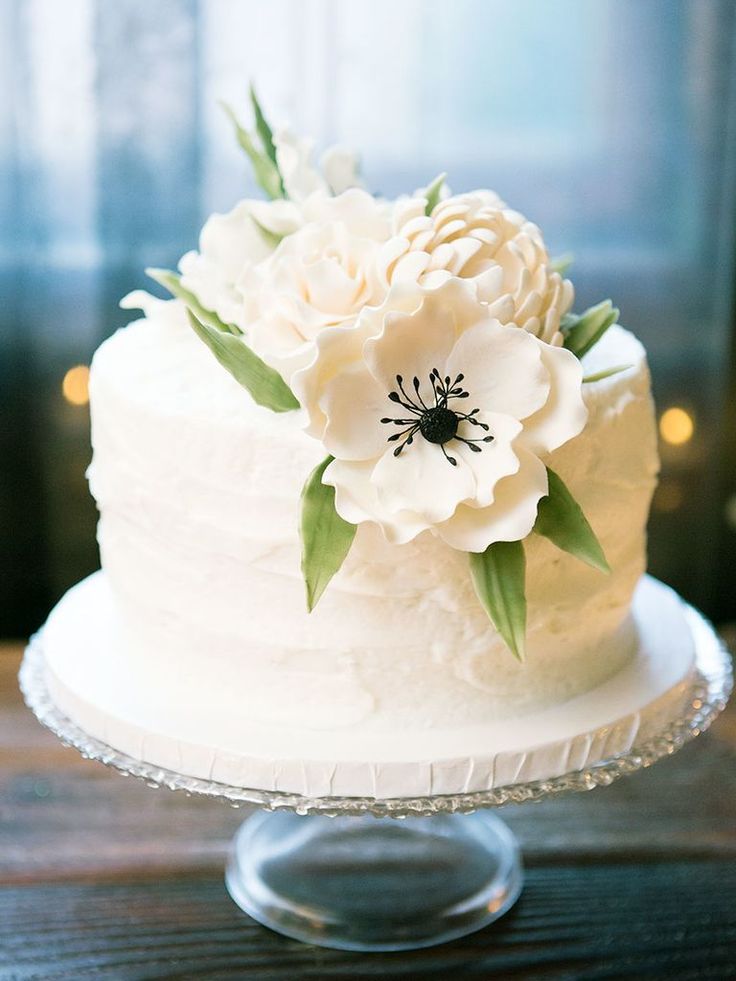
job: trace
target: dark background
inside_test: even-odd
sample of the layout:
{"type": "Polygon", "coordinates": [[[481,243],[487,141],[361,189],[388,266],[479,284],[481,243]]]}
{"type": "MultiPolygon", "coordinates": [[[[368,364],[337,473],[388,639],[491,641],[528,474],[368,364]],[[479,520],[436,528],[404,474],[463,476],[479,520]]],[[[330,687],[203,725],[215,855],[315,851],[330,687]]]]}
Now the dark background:
{"type": "Polygon", "coordinates": [[[175,265],[211,210],[225,210],[255,190],[216,101],[222,97],[244,110],[248,79],[254,78],[269,116],[315,136],[320,146],[338,139],[361,149],[368,186],[390,195],[413,190],[446,169],[453,191],[488,185],[542,226],[552,253],[573,252],[578,309],[609,295],[648,348],[660,415],[674,406],[687,412],[693,434],[681,444],[662,442],[663,472],[651,515],[650,569],[718,620],[736,619],[736,375],[734,371],[734,255],[736,148],[736,5],[725,0],[559,0],[411,2],[344,0],[243,0],[115,0],[0,0],[0,636],[21,636],[36,628],[63,590],[97,566],[94,508],[83,475],[90,456],[87,405],[72,405],[61,392],[65,375],[74,365],[86,365],[99,341],[127,320],[116,301],[144,281],[144,265],[175,265]]]}

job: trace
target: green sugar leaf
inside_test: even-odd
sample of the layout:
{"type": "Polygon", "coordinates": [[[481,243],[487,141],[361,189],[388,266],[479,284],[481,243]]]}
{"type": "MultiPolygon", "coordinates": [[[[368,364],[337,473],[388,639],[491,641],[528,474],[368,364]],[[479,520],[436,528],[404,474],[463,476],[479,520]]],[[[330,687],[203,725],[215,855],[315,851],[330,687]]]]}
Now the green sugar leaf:
{"type": "Polygon", "coordinates": [[[598,539],[581,509],[560,477],[547,467],[549,494],[540,501],[534,531],[550,540],[559,548],[571,554],[599,571],[610,572],[610,568],[598,539]]]}
{"type": "Polygon", "coordinates": [[[574,257],[572,253],[565,253],[552,259],[550,263],[550,267],[551,271],[556,272],[561,276],[564,277],[572,265],[574,260],[574,257]]]}
{"type": "Polygon", "coordinates": [[[307,605],[309,612],[313,610],[328,584],[341,567],[351,547],[357,527],[342,519],[335,509],[335,489],[322,482],[324,472],[333,459],[329,455],[309,476],[303,488],[301,499],[301,515],[302,571],[306,587],[307,605]]]}
{"type": "Polygon", "coordinates": [[[276,152],[272,130],[265,118],[253,85],[251,82],[249,89],[249,93],[254,115],[256,126],[256,131],[259,137],[264,151],[273,164],[278,168],[276,152]]]}
{"type": "Polygon", "coordinates": [[[249,158],[258,184],[271,199],[284,198],[285,194],[281,175],[277,165],[269,156],[267,152],[258,148],[253,137],[240,123],[230,106],[222,101],[221,105],[233,124],[238,142],[249,158]]]}
{"type": "Polygon", "coordinates": [[[619,310],[613,307],[610,300],[606,300],[588,309],[581,315],[569,315],[564,318],[561,324],[561,329],[564,335],[564,346],[579,358],[583,357],[600,339],[609,327],[617,321],[619,314],[619,310]]]}
{"type": "Polygon", "coordinates": [[[238,336],[242,335],[240,328],[233,324],[226,324],[214,312],[205,309],[194,294],[182,286],[180,275],[170,270],[149,267],[145,271],[147,275],[166,289],[176,298],[182,300],[197,318],[203,323],[220,331],[238,336]]]}
{"type": "Polygon", "coordinates": [[[525,572],[526,566],[524,549],[522,541],[492,543],[483,553],[469,553],[471,575],[474,587],[479,599],[490,619],[516,658],[521,661],[525,655],[526,614],[527,610],[525,591],[525,572]]]}
{"type": "Polygon", "coordinates": [[[429,216],[439,202],[441,191],[446,179],[447,174],[443,172],[434,179],[427,188],[425,194],[427,201],[425,209],[425,215],[429,216]]]}
{"type": "Polygon", "coordinates": [[[291,390],[278,373],[255,354],[242,339],[221,331],[199,320],[189,309],[188,314],[191,325],[197,335],[210,349],[216,358],[249,393],[256,403],[277,412],[291,411],[299,408],[299,403],[291,390]]]}
{"type": "Polygon", "coordinates": [[[615,375],[634,367],[632,364],[624,364],[600,371],[584,377],[583,380],[583,384],[593,383],[615,375]]]}

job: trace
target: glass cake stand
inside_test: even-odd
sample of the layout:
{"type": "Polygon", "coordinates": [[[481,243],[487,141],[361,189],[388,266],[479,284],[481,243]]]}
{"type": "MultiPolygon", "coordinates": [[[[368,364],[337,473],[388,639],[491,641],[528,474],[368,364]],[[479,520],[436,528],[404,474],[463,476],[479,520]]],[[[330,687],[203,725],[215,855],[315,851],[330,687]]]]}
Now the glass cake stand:
{"type": "Polygon", "coordinates": [[[601,787],[670,755],[706,729],[725,705],[732,686],[731,662],[725,647],[706,620],[698,612],[682,604],[696,645],[695,667],[682,714],[628,753],[546,780],[518,783],[476,793],[385,799],[305,796],[243,788],[191,777],[137,760],[90,736],[60,711],[51,698],[46,682],[42,631],[30,640],[21,669],[20,683],[26,702],[43,724],[84,756],[145,780],[148,785],[221,799],[235,806],[249,802],[262,808],[244,821],[233,841],[226,869],[226,886],[237,905],[257,921],[285,935],[316,945],[359,951],[393,951],[435,945],[478,930],[503,915],[519,897],[523,878],[520,852],[513,834],[490,810],[504,804],[539,800],[557,793],[601,787]]]}

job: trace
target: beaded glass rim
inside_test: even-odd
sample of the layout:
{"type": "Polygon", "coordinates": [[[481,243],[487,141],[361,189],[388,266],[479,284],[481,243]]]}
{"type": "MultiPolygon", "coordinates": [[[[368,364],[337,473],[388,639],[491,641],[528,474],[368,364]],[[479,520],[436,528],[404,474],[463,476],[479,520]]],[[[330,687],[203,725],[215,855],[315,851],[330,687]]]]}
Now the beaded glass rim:
{"type": "Polygon", "coordinates": [[[75,748],[85,758],[97,761],[143,780],[152,788],[160,787],[223,800],[234,806],[253,804],[269,810],[288,809],[301,814],[344,815],[368,814],[399,817],[468,812],[479,809],[538,800],[562,792],[587,790],[608,785],[620,777],[637,771],[676,751],[708,728],[725,706],[733,685],[732,665],[727,649],[710,624],[698,611],[681,601],[695,644],[695,667],[684,712],[642,744],[621,755],[602,760],[585,768],[543,780],[517,783],[488,790],[462,794],[380,799],[365,797],[307,797],[302,795],[237,787],[189,776],[138,760],[91,736],[67,717],[53,702],[46,683],[42,631],[32,637],[26,650],[19,675],[20,685],[26,703],[41,723],[57,735],[65,745],[75,748]]]}

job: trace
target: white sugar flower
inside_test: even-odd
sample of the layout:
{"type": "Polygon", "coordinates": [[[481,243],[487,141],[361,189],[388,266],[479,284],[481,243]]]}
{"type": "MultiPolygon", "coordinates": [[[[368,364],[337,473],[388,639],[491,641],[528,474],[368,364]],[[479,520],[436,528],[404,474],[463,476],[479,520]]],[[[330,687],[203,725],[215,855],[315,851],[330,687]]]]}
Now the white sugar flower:
{"type": "Polygon", "coordinates": [[[247,309],[248,342],[259,355],[289,378],[292,372],[312,359],[314,339],[326,328],[354,320],[365,306],[382,302],[384,291],[376,277],[376,252],[389,233],[389,223],[385,206],[361,189],[351,189],[336,197],[315,193],[301,205],[305,223],[299,230],[285,238],[265,261],[246,269],[238,284],[241,301],[247,309]]]}
{"type": "Polygon", "coordinates": [[[200,234],[199,250],[186,253],[179,262],[183,287],[193,293],[205,309],[214,311],[222,321],[246,330],[251,312],[246,306],[236,284],[246,273],[249,267],[267,258],[281,238],[289,236],[306,223],[318,220],[330,209],[327,202],[347,189],[360,186],[356,155],[342,146],[334,146],[325,151],[320,160],[321,170],[315,169],[311,163],[313,141],[296,139],[286,130],[274,135],[274,146],[288,200],[242,200],[228,213],[211,215],[200,234]]]}
{"type": "Polygon", "coordinates": [[[587,415],[581,392],[582,372],[580,361],[564,348],[551,346],[513,324],[502,325],[477,298],[474,285],[452,279],[435,288],[407,285],[393,287],[381,307],[365,308],[354,324],[323,330],[316,338],[317,354],[312,363],[294,376],[293,387],[309,417],[309,432],[320,439],[333,459],[322,479],[336,490],[335,507],[344,520],[356,524],[366,521],[378,522],[389,541],[402,544],[428,528],[457,550],[481,552],[492,542],[524,539],[535,523],[538,502],[547,492],[546,469],[540,458],[582,431],[587,415]]]}
{"type": "Polygon", "coordinates": [[[511,301],[506,318],[543,340],[558,345],[563,343],[559,328],[561,318],[571,307],[574,296],[572,284],[550,268],[548,253],[538,227],[507,207],[492,191],[477,191],[445,198],[436,205],[429,217],[424,213],[425,199],[421,197],[400,199],[395,206],[391,239],[386,242],[379,256],[379,274],[387,289],[390,284],[409,281],[433,287],[453,276],[472,280],[477,286],[479,299],[491,303],[507,296],[511,301]]]}
{"type": "Polygon", "coordinates": [[[277,162],[287,197],[293,201],[300,202],[316,192],[337,195],[350,188],[363,187],[359,175],[359,163],[357,155],[348,149],[337,145],[327,149],[320,158],[320,167],[316,168],[312,161],[314,140],[297,138],[289,130],[283,129],[273,134],[277,162]]]}
{"type": "Polygon", "coordinates": [[[245,306],[235,284],[249,266],[266,258],[273,250],[275,240],[296,230],[302,224],[302,217],[298,207],[291,202],[280,200],[270,201],[242,200],[229,213],[212,215],[205,224],[200,235],[199,250],[186,253],[179,262],[183,286],[195,295],[205,309],[214,311],[223,322],[236,325],[242,329],[247,327],[245,306]]]}

